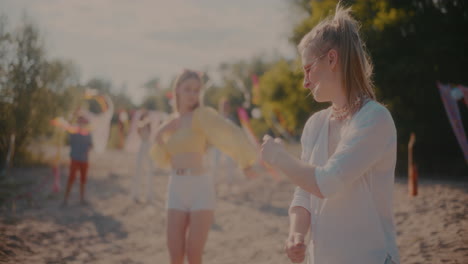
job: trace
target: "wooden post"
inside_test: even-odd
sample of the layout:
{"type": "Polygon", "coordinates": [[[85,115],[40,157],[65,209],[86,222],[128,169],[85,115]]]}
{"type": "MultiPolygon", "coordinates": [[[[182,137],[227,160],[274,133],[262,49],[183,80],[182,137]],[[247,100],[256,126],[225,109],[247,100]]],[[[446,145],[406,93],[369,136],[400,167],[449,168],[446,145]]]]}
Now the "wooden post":
{"type": "Polygon", "coordinates": [[[15,150],[15,134],[12,134],[10,137],[10,141],[6,159],[5,164],[3,171],[0,171],[0,177],[8,177],[10,167],[14,156],[15,150]]]}
{"type": "Polygon", "coordinates": [[[418,173],[417,166],[414,161],[413,156],[413,150],[416,139],[415,132],[411,133],[410,138],[408,145],[408,181],[409,195],[412,196],[416,196],[418,191],[418,173]]]}

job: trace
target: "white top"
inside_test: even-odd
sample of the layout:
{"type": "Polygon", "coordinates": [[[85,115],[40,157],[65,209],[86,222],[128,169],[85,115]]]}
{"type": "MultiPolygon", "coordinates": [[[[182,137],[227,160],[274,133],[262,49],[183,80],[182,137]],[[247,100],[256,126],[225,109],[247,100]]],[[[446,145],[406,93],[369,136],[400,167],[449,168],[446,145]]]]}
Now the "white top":
{"type": "Polygon", "coordinates": [[[371,100],[364,105],[348,122],[343,129],[340,141],[334,154],[329,158],[328,149],[328,133],[331,108],[326,109],[316,113],[310,117],[306,124],[301,138],[302,150],[301,160],[316,166],[315,172],[318,186],[325,199],[321,199],[297,187],[290,207],[301,206],[311,213],[311,240],[309,246],[309,264],[340,264],[385,263],[386,258],[390,257],[395,263],[399,263],[399,258],[397,246],[393,216],[393,197],[394,175],[396,160],[396,129],[390,113],[383,105],[371,100]]]}

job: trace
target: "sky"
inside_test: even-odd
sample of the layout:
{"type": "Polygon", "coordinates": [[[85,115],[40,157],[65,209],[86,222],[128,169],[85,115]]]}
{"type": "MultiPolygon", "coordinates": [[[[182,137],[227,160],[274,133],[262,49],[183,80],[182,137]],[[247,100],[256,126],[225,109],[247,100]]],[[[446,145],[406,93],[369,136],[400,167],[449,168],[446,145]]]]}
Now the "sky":
{"type": "Polygon", "coordinates": [[[216,81],[216,70],[219,63],[251,58],[259,54],[277,54],[292,58],[295,53],[294,49],[288,42],[288,35],[294,23],[294,17],[291,13],[291,7],[286,0],[99,0],[0,0],[0,12],[7,15],[11,26],[17,25],[25,12],[37,25],[43,35],[48,58],[70,59],[79,66],[82,83],[94,77],[103,78],[112,81],[115,87],[126,87],[126,91],[136,103],[144,96],[143,84],[154,77],[159,77],[163,85],[168,84],[172,78],[184,68],[208,71],[216,81]]]}

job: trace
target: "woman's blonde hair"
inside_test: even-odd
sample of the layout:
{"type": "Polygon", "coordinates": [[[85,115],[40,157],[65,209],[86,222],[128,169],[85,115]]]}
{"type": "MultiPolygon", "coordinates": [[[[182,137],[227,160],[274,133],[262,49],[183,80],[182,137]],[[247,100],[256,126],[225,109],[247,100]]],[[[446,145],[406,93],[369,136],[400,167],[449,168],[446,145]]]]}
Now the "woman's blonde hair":
{"type": "Polygon", "coordinates": [[[202,74],[196,71],[191,70],[187,69],[184,69],[182,73],[179,74],[174,83],[173,90],[174,105],[173,106],[175,112],[179,112],[180,111],[179,107],[178,96],[178,89],[182,83],[190,79],[195,79],[199,81],[200,83],[200,94],[199,103],[193,108],[195,109],[202,105],[203,103],[202,97],[203,93],[203,85],[202,74]]]}
{"type": "Polygon", "coordinates": [[[336,49],[341,67],[341,72],[343,77],[342,81],[347,97],[348,105],[352,105],[355,100],[359,98],[363,98],[376,99],[372,80],[373,66],[364,44],[360,37],[359,32],[360,25],[351,15],[351,8],[343,8],[339,2],[333,17],[330,16],[323,20],[308,33],[303,38],[298,46],[299,51],[302,55],[306,49],[314,52],[318,52],[318,55],[324,54],[331,49],[336,49]]]}

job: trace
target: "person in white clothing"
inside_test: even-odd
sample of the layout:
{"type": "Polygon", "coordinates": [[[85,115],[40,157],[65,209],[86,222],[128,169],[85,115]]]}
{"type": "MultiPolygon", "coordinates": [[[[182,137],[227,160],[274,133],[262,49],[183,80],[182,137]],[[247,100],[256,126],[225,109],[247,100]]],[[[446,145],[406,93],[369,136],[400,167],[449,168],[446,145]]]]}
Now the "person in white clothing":
{"type": "Polygon", "coordinates": [[[143,189],[146,193],[146,201],[150,203],[154,203],[154,189],[153,178],[155,170],[150,154],[150,148],[152,144],[151,139],[152,130],[151,126],[154,125],[149,111],[144,109],[137,123],[137,131],[140,138],[140,146],[137,155],[134,180],[133,179],[132,196],[134,201],[139,202],[140,200],[140,195],[143,189]],[[142,176],[146,176],[144,180],[142,176]]]}
{"type": "Polygon", "coordinates": [[[344,9],[338,4],[335,15],[322,21],[303,38],[298,47],[302,60],[305,75],[304,86],[309,89],[317,102],[331,102],[331,107],[313,114],[306,123],[301,139],[302,149],[301,160],[296,159],[285,150],[280,140],[265,136],[261,151],[262,159],[288,177],[297,187],[289,210],[290,222],[290,230],[285,247],[286,254],[293,263],[303,263],[308,251],[308,263],[323,264],[399,263],[392,206],[394,177],[396,158],[396,129],[391,115],[385,107],[376,101],[371,77],[372,73],[372,65],[359,34],[359,24],[350,16],[350,9],[344,9]],[[307,246],[304,238],[310,231],[310,240],[307,246]]]}

